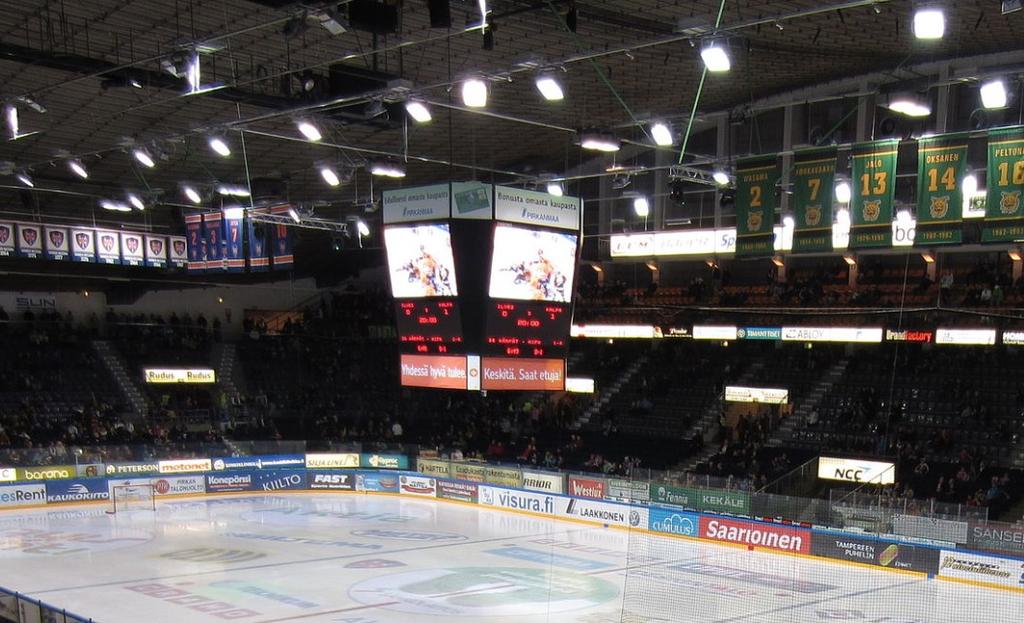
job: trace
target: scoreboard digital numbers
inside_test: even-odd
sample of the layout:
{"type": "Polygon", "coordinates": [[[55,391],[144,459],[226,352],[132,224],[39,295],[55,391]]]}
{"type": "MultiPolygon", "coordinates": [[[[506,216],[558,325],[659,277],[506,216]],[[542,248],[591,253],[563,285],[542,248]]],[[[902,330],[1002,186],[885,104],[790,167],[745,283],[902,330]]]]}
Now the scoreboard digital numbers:
{"type": "Polygon", "coordinates": [[[572,314],[568,304],[547,302],[521,301],[489,301],[484,353],[505,357],[556,358],[565,357],[572,314]]]}
{"type": "Polygon", "coordinates": [[[453,354],[463,352],[463,342],[461,318],[457,300],[424,299],[396,301],[396,324],[402,351],[421,354],[453,354]]]}

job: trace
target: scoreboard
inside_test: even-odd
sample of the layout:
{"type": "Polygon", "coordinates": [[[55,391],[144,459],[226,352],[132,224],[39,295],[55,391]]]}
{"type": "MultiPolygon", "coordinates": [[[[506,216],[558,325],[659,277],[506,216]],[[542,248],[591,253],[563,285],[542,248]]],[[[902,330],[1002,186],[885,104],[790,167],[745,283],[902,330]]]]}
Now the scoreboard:
{"type": "Polygon", "coordinates": [[[573,286],[579,251],[580,200],[471,182],[384,192],[384,235],[402,364],[402,384],[411,386],[479,390],[564,390],[565,362],[572,317],[573,286]],[[467,193],[481,200],[463,206],[458,199],[467,193]]]}

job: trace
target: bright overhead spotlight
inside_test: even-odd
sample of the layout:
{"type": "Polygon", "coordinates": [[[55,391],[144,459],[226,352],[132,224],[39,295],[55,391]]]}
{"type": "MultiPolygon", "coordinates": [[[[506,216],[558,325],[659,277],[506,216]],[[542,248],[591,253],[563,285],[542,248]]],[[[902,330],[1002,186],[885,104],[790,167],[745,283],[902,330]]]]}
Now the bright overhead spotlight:
{"type": "Polygon", "coordinates": [[[564,193],[563,188],[561,183],[553,181],[548,182],[546,186],[548,194],[561,197],[564,193]]]}
{"type": "Polygon", "coordinates": [[[931,113],[931,108],[927,103],[913,98],[903,97],[898,97],[891,100],[888,105],[888,108],[893,111],[906,116],[915,118],[928,117],[931,113]]]}
{"type": "Polygon", "coordinates": [[[635,198],[633,202],[633,208],[635,213],[638,217],[645,218],[649,216],[650,210],[649,200],[645,197],[641,196],[635,198]]]}
{"type": "Polygon", "coordinates": [[[417,100],[408,100],[405,105],[406,111],[412,119],[418,123],[426,123],[432,121],[432,116],[429,109],[424,102],[417,100]]]}
{"type": "Polygon", "coordinates": [[[304,120],[297,123],[297,127],[301,134],[309,140],[314,142],[322,140],[322,135],[318,127],[308,120],[304,120]]]}
{"type": "Polygon", "coordinates": [[[17,107],[8,103],[4,110],[6,122],[11,140],[15,140],[20,137],[19,128],[19,119],[17,107]]]}
{"type": "Polygon", "coordinates": [[[148,168],[152,168],[155,167],[155,163],[149,152],[142,148],[137,148],[133,150],[133,155],[138,162],[148,168]]]}
{"type": "Polygon", "coordinates": [[[194,53],[189,60],[186,69],[186,79],[188,83],[190,93],[198,93],[201,89],[201,68],[200,57],[198,53],[194,53]]]}
{"type": "Polygon", "coordinates": [[[244,186],[221,184],[223,185],[218,185],[216,189],[218,193],[223,196],[240,197],[249,197],[251,194],[248,188],[244,186]]]}
{"type": "Polygon", "coordinates": [[[722,170],[717,170],[712,173],[712,178],[714,182],[720,186],[726,186],[731,182],[730,177],[728,173],[722,170]]]}
{"type": "Polygon", "coordinates": [[[836,201],[841,204],[847,204],[850,202],[852,195],[852,191],[849,183],[845,181],[841,181],[836,184],[834,193],[836,201]]]}
{"type": "Polygon", "coordinates": [[[227,157],[231,155],[231,150],[225,139],[217,134],[208,138],[208,143],[210,147],[214,152],[223,157],[227,157]]]}
{"type": "Polygon", "coordinates": [[[488,97],[488,91],[487,86],[484,81],[478,78],[471,78],[463,81],[461,93],[464,106],[472,108],[481,108],[486,106],[488,97]]]}
{"type": "Polygon", "coordinates": [[[963,195],[967,197],[975,195],[978,189],[978,178],[973,174],[968,174],[963,179],[961,187],[963,195]]]}
{"type": "Polygon", "coordinates": [[[850,266],[854,266],[857,264],[856,257],[852,254],[844,254],[843,258],[846,263],[850,266]]]}
{"type": "Polygon", "coordinates": [[[609,133],[601,132],[585,132],[580,135],[580,146],[584,149],[609,153],[618,151],[621,147],[621,140],[609,133]]]}
{"type": "Polygon", "coordinates": [[[537,88],[544,98],[549,101],[559,101],[564,99],[564,92],[562,86],[552,73],[543,73],[538,76],[535,83],[537,88]]]}
{"type": "Polygon", "coordinates": [[[793,229],[795,225],[795,221],[793,217],[787,214],[782,219],[782,224],[785,229],[793,229]]]}
{"type": "Polygon", "coordinates": [[[1007,107],[1007,92],[1005,84],[1002,80],[993,80],[983,84],[980,88],[980,96],[983,108],[988,109],[995,109],[1007,107]]]}
{"type": "Polygon", "coordinates": [[[34,182],[28,174],[23,172],[20,172],[15,175],[18,180],[24,185],[31,188],[34,187],[34,182]]]}
{"type": "Polygon", "coordinates": [[[77,160],[72,160],[67,163],[72,172],[78,176],[83,179],[88,179],[88,173],[81,161],[77,160]]]}
{"type": "Polygon", "coordinates": [[[668,125],[662,122],[657,122],[650,127],[651,134],[656,144],[660,146],[669,146],[673,144],[673,138],[671,130],[668,125]]]}
{"type": "Polygon", "coordinates": [[[720,41],[712,41],[701,49],[701,55],[707,71],[717,73],[726,72],[730,70],[731,64],[729,56],[725,48],[720,41]]]}
{"type": "Polygon", "coordinates": [[[332,187],[336,187],[340,184],[340,180],[338,174],[332,167],[326,166],[322,166],[320,169],[320,173],[325,182],[332,187]]]}
{"type": "Polygon", "coordinates": [[[130,212],[131,208],[121,202],[117,202],[105,199],[99,201],[100,207],[106,210],[112,211],[123,212],[130,212]]]}
{"type": "Polygon", "coordinates": [[[300,223],[301,219],[299,213],[295,207],[289,207],[288,212],[289,217],[297,224],[300,223]]]}
{"type": "Polygon", "coordinates": [[[362,220],[359,220],[356,222],[358,234],[363,237],[366,237],[370,235],[370,230],[366,223],[362,220]]]}
{"type": "Polygon", "coordinates": [[[386,161],[377,161],[370,164],[370,171],[372,175],[397,179],[406,177],[406,170],[403,164],[386,161]]]}
{"type": "Polygon", "coordinates": [[[202,203],[202,199],[200,195],[196,189],[191,186],[185,185],[182,189],[183,194],[194,204],[198,204],[202,203]]]}
{"type": "Polygon", "coordinates": [[[917,10],[914,16],[914,33],[917,39],[941,39],[944,34],[945,24],[944,13],[940,8],[921,8],[917,10]]]}
{"type": "Polygon", "coordinates": [[[130,203],[137,209],[141,211],[145,211],[145,204],[141,198],[137,194],[133,193],[128,193],[127,197],[130,203]]]}

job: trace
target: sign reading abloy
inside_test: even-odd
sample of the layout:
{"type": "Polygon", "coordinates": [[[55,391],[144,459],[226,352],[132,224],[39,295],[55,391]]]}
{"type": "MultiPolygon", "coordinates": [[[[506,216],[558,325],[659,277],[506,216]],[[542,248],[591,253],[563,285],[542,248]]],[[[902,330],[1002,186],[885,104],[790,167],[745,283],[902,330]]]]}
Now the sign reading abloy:
{"type": "Polygon", "coordinates": [[[858,483],[865,483],[887,485],[895,484],[895,467],[893,463],[821,456],[818,460],[818,478],[822,479],[858,483]]]}
{"type": "Polygon", "coordinates": [[[1024,560],[987,556],[957,551],[943,551],[941,553],[938,576],[988,583],[1002,586],[1018,588],[1024,588],[1024,560]]]}
{"type": "Polygon", "coordinates": [[[581,202],[579,198],[565,196],[561,197],[535,191],[501,186],[495,186],[495,215],[497,220],[510,222],[572,230],[576,231],[580,229],[581,202]]]}
{"type": "Polygon", "coordinates": [[[809,554],[811,550],[810,532],[808,531],[749,521],[703,516],[700,520],[700,536],[709,539],[771,549],[809,554]]]}
{"type": "Polygon", "coordinates": [[[563,477],[559,474],[529,471],[522,472],[522,481],[524,489],[553,493],[563,493],[563,477]]]}

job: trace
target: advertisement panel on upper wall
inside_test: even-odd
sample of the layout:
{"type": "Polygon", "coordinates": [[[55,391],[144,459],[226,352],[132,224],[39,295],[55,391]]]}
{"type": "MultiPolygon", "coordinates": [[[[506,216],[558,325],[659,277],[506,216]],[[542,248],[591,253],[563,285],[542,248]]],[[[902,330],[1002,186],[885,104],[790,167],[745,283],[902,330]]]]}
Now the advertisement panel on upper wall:
{"type": "Polygon", "coordinates": [[[461,219],[490,220],[493,216],[492,199],[493,185],[472,181],[474,182],[452,182],[452,218],[461,219]]]}
{"type": "Polygon", "coordinates": [[[444,220],[450,218],[450,191],[448,183],[434,185],[391,190],[387,190],[382,193],[382,200],[383,224],[436,220],[444,220]]]}
{"type": "Polygon", "coordinates": [[[581,226],[582,200],[576,197],[556,196],[541,192],[501,186],[495,186],[495,219],[502,221],[579,231],[581,226]]]}
{"type": "Polygon", "coordinates": [[[532,300],[537,301],[566,302],[571,301],[576,262],[577,236],[573,234],[535,230],[499,224],[495,228],[488,296],[497,299],[532,300]]]}
{"type": "Polygon", "coordinates": [[[384,236],[392,294],[396,298],[419,298],[458,295],[455,266],[449,224],[430,224],[401,227],[389,227],[384,230],[384,236]]]}
{"type": "Polygon", "coordinates": [[[832,480],[855,483],[867,483],[881,485],[891,485],[895,483],[896,470],[894,463],[849,458],[827,457],[823,456],[818,458],[818,479],[832,480]]]}

